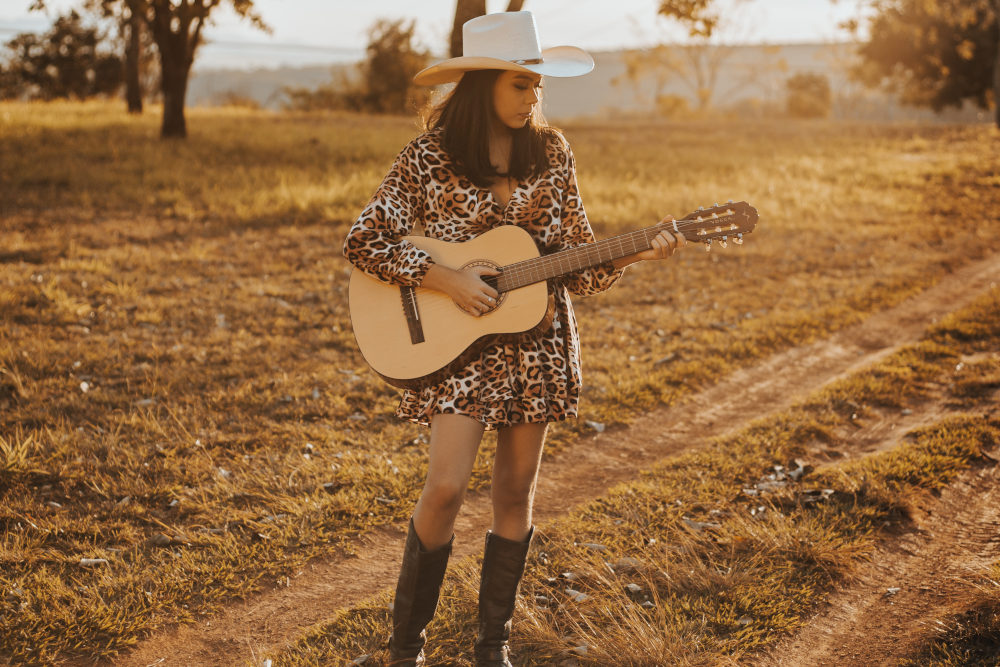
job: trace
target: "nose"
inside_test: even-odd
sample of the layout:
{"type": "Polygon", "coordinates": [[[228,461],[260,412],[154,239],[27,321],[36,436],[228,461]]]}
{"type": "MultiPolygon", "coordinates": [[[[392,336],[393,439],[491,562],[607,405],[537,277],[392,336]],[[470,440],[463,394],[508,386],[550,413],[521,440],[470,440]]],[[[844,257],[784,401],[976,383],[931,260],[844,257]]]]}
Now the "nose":
{"type": "Polygon", "coordinates": [[[538,102],[540,98],[540,94],[537,88],[532,86],[528,90],[528,97],[530,104],[534,105],[538,102]]]}

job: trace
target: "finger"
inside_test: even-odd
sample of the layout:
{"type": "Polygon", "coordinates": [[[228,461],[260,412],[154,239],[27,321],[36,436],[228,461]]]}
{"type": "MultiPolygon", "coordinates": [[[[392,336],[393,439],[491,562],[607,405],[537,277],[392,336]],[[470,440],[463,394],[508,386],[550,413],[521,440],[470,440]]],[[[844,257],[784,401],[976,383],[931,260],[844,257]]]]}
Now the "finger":
{"type": "Polygon", "coordinates": [[[683,247],[687,245],[687,241],[685,236],[680,232],[675,232],[675,238],[677,239],[677,243],[676,247],[683,247]]]}
{"type": "Polygon", "coordinates": [[[675,247],[675,241],[672,235],[664,231],[662,234],[663,251],[663,257],[665,258],[670,256],[673,254],[675,247]]]}
{"type": "Polygon", "coordinates": [[[660,233],[651,240],[651,248],[654,252],[656,258],[661,259],[665,257],[668,251],[666,246],[667,246],[665,239],[663,239],[660,233]]]}
{"type": "Polygon", "coordinates": [[[473,268],[477,275],[481,276],[485,275],[488,276],[499,275],[500,271],[493,267],[486,265],[478,265],[473,268]]]}
{"type": "Polygon", "coordinates": [[[663,231],[659,233],[665,248],[665,256],[669,256],[673,254],[675,247],[676,243],[675,239],[669,232],[663,231]]]}

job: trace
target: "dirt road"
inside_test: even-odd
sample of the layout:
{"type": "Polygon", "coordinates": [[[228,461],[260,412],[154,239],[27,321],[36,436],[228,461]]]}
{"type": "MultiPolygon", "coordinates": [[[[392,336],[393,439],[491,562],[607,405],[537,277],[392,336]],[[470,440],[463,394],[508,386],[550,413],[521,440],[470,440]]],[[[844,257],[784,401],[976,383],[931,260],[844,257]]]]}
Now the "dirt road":
{"type": "MultiPolygon", "coordinates": [[[[697,447],[712,438],[740,428],[754,418],[781,409],[840,376],[876,361],[901,346],[918,340],[930,322],[956,310],[1000,282],[1000,256],[965,266],[917,297],[817,343],[792,349],[729,376],[681,406],[651,412],[626,430],[607,432],[579,441],[543,466],[536,501],[536,523],[542,523],[604,493],[609,487],[634,477],[641,469],[666,456],[697,447]]],[[[394,583],[399,564],[405,527],[392,525],[359,539],[351,554],[340,554],[311,563],[287,583],[228,607],[215,616],[198,624],[171,628],[150,637],[112,664],[121,666],[246,664],[298,637],[308,627],[331,617],[336,610],[353,604],[394,583]]],[[[887,630],[893,622],[876,594],[885,581],[902,581],[910,572],[921,571],[931,577],[927,562],[903,559],[896,570],[872,571],[863,592],[832,601],[838,632],[851,633],[878,619],[887,630]]],[[[455,558],[477,553],[491,521],[488,494],[470,495],[456,525],[455,558]]],[[[920,413],[872,427],[878,432],[859,439],[856,451],[839,453],[857,456],[890,443],[908,428],[926,422],[931,415],[920,413]]],[[[801,653],[803,645],[820,652],[802,664],[850,664],[837,660],[838,636],[816,629],[811,635],[805,632],[786,650],[801,653]],[[831,662],[823,662],[826,650],[831,662]]],[[[928,551],[928,544],[968,537],[930,528],[906,548],[942,556],[940,576],[927,585],[935,586],[949,576],[945,551],[928,551]]],[[[905,610],[901,603],[921,594],[907,590],[892,601],[894,609],[905,610]]],[[[968,526],[998,517],[969,516],[961,520],[968,526]]],[[[996,482],[985,478],[967,483],[983,485],[996,482]]],[[[794,664],[776,654],[776,664],[794,664]]],[[[962,503],[956,502],[951,509],[961,511],[962,503]]],[[[990,503],[1000,508],[1000,497],[990,503]]]]}

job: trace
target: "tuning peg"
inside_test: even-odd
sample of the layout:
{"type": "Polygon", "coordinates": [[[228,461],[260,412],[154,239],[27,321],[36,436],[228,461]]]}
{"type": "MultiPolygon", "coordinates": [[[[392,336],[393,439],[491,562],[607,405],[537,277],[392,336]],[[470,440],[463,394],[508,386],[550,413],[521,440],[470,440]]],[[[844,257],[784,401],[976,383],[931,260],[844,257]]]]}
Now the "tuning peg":
{"type": "Polygon", "coordinates": [[[719,205],[717,202],[713,204],[713,207],[719,207],[719,205]]]}
{"type": "Polygon", "coordinates": [[[739,233],[736,238],[733,239],[733,242],[737,245],[742,245],[743,243],[742,233],[739,233]]]}
{"type": "Polygon", "coordinates": [[[734,203],[734,200],[730,199],[731,200],[728,200],[727,204],[731,204],[730,205],[734,203]]]}
{"type": "Polygon", "coordinates": [[[705,246],[706,252],[710,252],[711,251],[712,243],[712,239],[709,239],[705,241],[705,246]]]}
{"type": "Polygon", "coordinates": [[[723,236],[720,241],[720,245],[724,248],[728,248],[728,244],[727,240],[728,240],[726,236],[723,236]]]}

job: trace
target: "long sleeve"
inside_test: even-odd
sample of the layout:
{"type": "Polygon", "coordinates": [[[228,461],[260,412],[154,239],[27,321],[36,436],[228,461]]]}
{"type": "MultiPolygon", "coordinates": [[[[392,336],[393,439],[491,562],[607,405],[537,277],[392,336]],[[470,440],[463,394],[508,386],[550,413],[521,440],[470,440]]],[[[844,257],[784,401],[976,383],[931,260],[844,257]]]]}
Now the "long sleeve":
{"type": "MultiPolygon", "coordinates": [[[[568,144],[564,142],[564,152],[562,156],[565,184],[563,191],[561,248],[570,248],[594,242],[595,237],[584,208],[577,184],[575,158],[568,144]]],[[[622,276],[624,271],[615,269],[610,261],[593,267],[576,272],[563,277],[562,282],[572,294],[583,296],[591,296],[609,289],[622,276]]]]}
{"type": "Polygon", "coordinates": [[[432,263],[430,255],[402,238],[410,233],[416,221],[422,220],[425,196],[420,165],[420,148],[415,139],[400,152],[387,175],[347,234],[343,247],[344,256],[356,267],[385,282],[409,286],[419,286],[432,263]]]}

